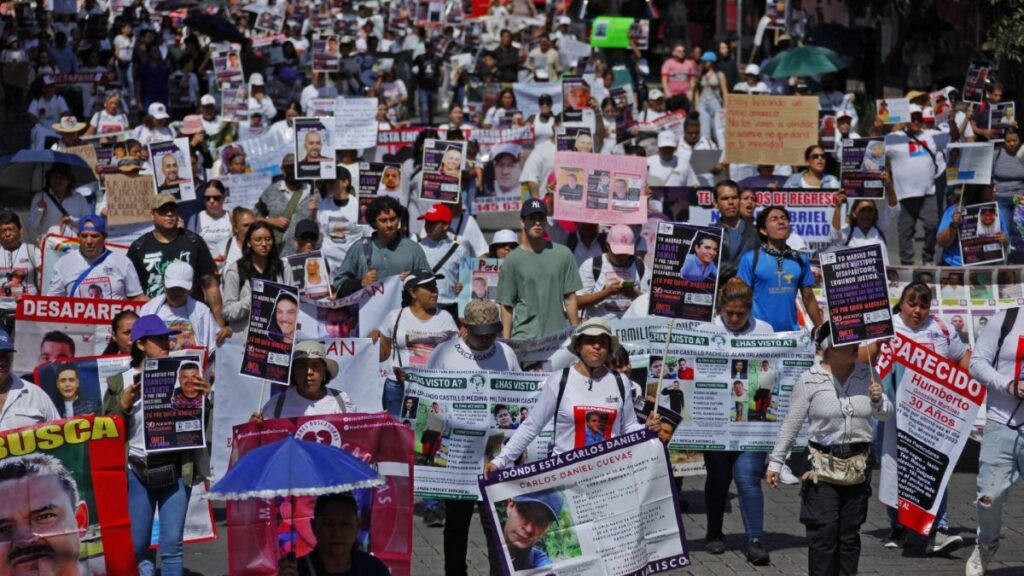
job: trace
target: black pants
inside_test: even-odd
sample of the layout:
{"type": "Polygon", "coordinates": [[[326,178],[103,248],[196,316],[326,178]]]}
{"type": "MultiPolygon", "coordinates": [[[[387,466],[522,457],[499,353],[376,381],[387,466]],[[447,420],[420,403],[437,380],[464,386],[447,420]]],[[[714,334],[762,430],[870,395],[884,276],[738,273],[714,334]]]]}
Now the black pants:
{"type": "Polygon", "coordinates": [[[808,572],[810,576],[844,576],[857,574],[861,548],[860,527],[866,520],[868,505],[872,492],[869,480],[855,486],[841,486],[820,482],[816,485],[809,481],[804,481],[801,490],[801,507],[800,520],[806,527],[809,548],[808,559],[808,572]]]}
{"type": "MultiPolygon", "coordinates": [[[[468,539],[472,516],[478,505],[476,501],[454,500],[446,500],[446,519],[444,529],[444,559],[446,576],[468,576],[468,569],[466,560],[468,555],[468,539]]],[[[502,576],[501,563],[501,553],[495,546],[492,541],[490,525],[484,517],[484,511],[481,503],[479,507],[480,519],[487,542],[491,576],[502,576]]]]}

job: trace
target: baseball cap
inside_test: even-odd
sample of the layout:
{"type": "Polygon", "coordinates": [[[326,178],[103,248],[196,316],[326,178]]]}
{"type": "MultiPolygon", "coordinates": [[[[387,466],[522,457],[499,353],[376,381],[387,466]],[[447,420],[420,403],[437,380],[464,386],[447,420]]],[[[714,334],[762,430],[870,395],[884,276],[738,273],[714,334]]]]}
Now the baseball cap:
{"type": "Polygon", "coordinates": [[[837,110],[836,115],[837,121],[843,118],[848,118],[852,119],[854,114],[848,109],[842,109],[838,111],[837,110]]]}
{"type": "Polygon", "coordinates": [[[562,15],[557,18],[557,24],[560,25],[571,25],[572,21],[568,16],[562,15]]]}
{"type": "Polygon", "coordinates": [[[209,94],[201,96],[200,103],[201,106],[216,106],[216,100],[214,96],[209,94]]]}
{"type": "Polygon", "coordinates": [[[909,107],[909,113],[912,117],[915,114],[919,114],[923,115],[923,110],[921,106],[916,104],[911,104],[909,107]]]}
{"type": "Polygon", "coordinates": [[[255,86],[264,86],[265,82],[263,76],[259,73],[253,73],[250,77],[249,81],[250,87],[255,86]]]}
{"type": "Polygon", "coordinates": [[[155,119],[160,120],[169,118],[169,114],[167,113],[166,108],[163,103],[155,102],[149,105],[147,111],[148,115],[155,119]]]}
{"type": "Polygon", "coordinates": [[[547,215],[547,209],[543,202],[535,198],[530,198],[523,203],[520,212],[521,218],[525,218],[534,214],[542,214],[547,215]]]}
{"type": "Polygon", "coordinates": [[[186,263],[180,260],[175,260],[164,270],[164,283],[165,289],[176,288],[182,288],[191,290],[193,286],[194,273],[192,267],[186,263]]]}
{"type": "Polygon", "coordinates": [[[501,155],[505,154],[513,156],[518,161],[522,151],[521,146],[516,144],[504,143],[495,146],[491,152],[491,158],[495,160],[501,155]]]}
{"type": "Polygon", "coordinates": [[[168,204],[173,204],[178,205],[178,200],[171,194],[166,192],[157,195],[153,200],[151,204],[151,210],[157,210],[164,206],[168,204]]]}
{"type": "Polygon", "coordinates": [[[678,142],[675,133],[670,130],[665,130],[658,133],[657,144],[658,148],[666,147],[670,147],[674,148],[678,146],[678,142]]]}
{"type": "Polygon", "coordinates": [[[320,232],[318,226],[313,220],[307,218],[297,222],[294,234],[294,238],[300,238],[306,235],[311,235],[319,237],[320,232]]]}
{"type": "Polygon", "coordinates": [[[8,332],[4,329],[0,329],[0,352],[14,352],[16,351],[13,346],[13,342],[8,332]]]}
{"type": "Polygon", "coordinates": [[[180,330],[174,330],[168,327],[162,319],[157,314],[148,314],[138,318],[132,328],[131,333],[131,340],[134,343],[144,338],[150,337],[167,336],[179,334],[180,330]]]}
{"type": "Polygon", "coordinates": [[[631,228],[624,224],[616,224],[609,229],[607,237],[607,242],[610,252],[617,255],[631,255],[635,254],[635,236],[631,228]]]}
{"type": "Polygon", "coordinates": [[[451,223],[452,219],[452,212],[445,204],[437,203],[432,205],[428,211],[418,217],[418,220],[423,220],[427,222],[442,222],[451,223]]]}
{"type": "Polygon", "coordinates": [[[406,290],[416,287],[426,285],[437,282],[438,280],[445,279],[443,275],[434,274],[433,272],[424,270],[418,270],[410,273],[406,278],[402,287],[406,290]]]}
{"type": "Polygon", "coordinates": [[[470,333],[481,336],[496,334],[502,332],[502,325],[497,304],[489,300],[478,300],[471,300],[466,306],[463,315],[463,322],[470,333]]]}
{"type": "Polygon", "coordinates": [[[717,62],[718,58],[716,52],[707,51],[702,54],[701,59],[702,62],[706,61],[709,62],[717,62]]]}
{"type": "Polygon", "coordinates": [[[79,219],[78,226],[79,232],[97,232],[104,235],[107,233],[106,228],[106,221],[102,216],[95,214],[88,214],[79,219]]]}
{"type": "Polygon", "coordinates": [[[745,68],[745,74],[758,76],[760,73],[760,67],[756,64],[748,64],[745,68]]]}
{"type": "Polygon", "coordinates": [[[520,503],[530,503],[542,505],[552,514],[552,522],[557,522],[559,516],[563,507],[564,499],[563,495],[556,489],[543,490],[543,491],[525,494],[513,497],[513,502],[520,503]]]}
{"type": "Polygon", "coordinates": [[[659,89],[654,89],[649,92],[648,96],[648,100],[658,100],[664,98],[664,93],[659,89]]]}

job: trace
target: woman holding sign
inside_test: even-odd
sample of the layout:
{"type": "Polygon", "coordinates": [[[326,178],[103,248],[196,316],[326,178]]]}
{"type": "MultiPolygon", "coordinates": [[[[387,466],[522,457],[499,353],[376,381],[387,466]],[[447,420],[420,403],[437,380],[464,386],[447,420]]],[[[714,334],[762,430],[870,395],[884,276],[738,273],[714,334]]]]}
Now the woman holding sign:
{"type": "MultiPolygon", "coordinates": [[[[588,423],[596,412],[606,424],[600,428],[605,440],[644,429],[635,417],[630,381],[608,368],[608,359],[620,345],[606,320],[593,318],[582,323],[576,328],[570,341],[570,349],[580,360],[573,366],[551,374],[544,383],[540,398],[527,420],[522,423],[497,457],[485,466],[485,475],[506,467],[516,460],[549,422],[554,419],[554,455],[587,446],[588,423]]],[[[660,432],[660,417],[652,410],[646,421],[646,427],[654,433],[660,432]]]]}
{"type": "Polygon", "coordinates": [[[241,258],[227,267],[224,274],[224,301],[223,312],[224,320],[228,322],[233,331],[238,332],[247,328],[251,304],[251,286],[250,282],[253,278],[267,280],[279,283],[284,283],[282,262],[271,227],[264,221],[258,221],[249,226],[244,238],[241,258]]]}
{"type": "Polygon", "coordinates": [[[810,575],[857,574],[861,546],[859,529],[866,519],[871,490],[870,478],[871,446],[874,434],[872,418],[882,421],[891,419],[895,410],[868,365],[858,362],[858,345],[832,346],[830,321],[818,326],[814,339],[820,351],[819,361],[800,377],[793,389],[789,408],[770,457],[766,480],[771,489],[777,487],[782,467],[805,419],[809,420],[808,434],[811,469],[803,475],[800,520],[806,527],[809,548],[808,571],[810,575]]]}

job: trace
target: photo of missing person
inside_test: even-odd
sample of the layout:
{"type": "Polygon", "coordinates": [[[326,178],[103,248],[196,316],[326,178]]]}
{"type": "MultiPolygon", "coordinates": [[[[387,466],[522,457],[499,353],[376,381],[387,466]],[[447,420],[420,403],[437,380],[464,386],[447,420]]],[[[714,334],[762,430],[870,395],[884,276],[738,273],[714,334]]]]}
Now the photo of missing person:
{"type": "Polygon", "coordinates": [[[968,278],[969,282],[970,299],[973,301],[985,301],[994,306],[993,276],[991,270],[974,270],[969,272],[968,278]]]}
{"type": "Polygon", "coordinates": [[[692,282],[715,282],[717,277],[717,268],[720,240],[719,238],[705,234],[697,234],[692,243],[690,251],[687,255],[680,272],[680,278],[692,282]]]}
{"type": "Polygon", "coordinates": [[[514,196],[518,197],[521,193],[521,185],[519,181],[522,170],[522,148],[515,144],[499,144],[492,149],[490,160],[484,166],[484,196],[514,196]]]}
{"type": "Polygon", "coordinates": [[[748,361],[743,359],[737,359],[733,361],[731,376],[732,379],[739,379],[746,380],[748,377],[748,361]]]}
{"type": "Polygon", "coordinates": [[[391,196],[399,199],[402,192],[402,183],[400,167],[396,165],[389,164],[384,166],[378,186],[376,194],[380,196],[391,196]]]}
{"type": "Polygon", "coordinates": [[[419,398],[414,396],[406,396],[404,400],[401,416],[402,419],[414,419],[418,417],[419,398]]]}
{"type": "Polygon", "coordinates": [[[177,190],[179,185],[188,181],[179,176],[179,160],[176,154],[172,153],[166,153],[159,156],[159,169],[158,178],[160,182],[158,189],[160,191],[177,190]]]}
{"type": "Polygon", "coordinates": [[[769,360],[762,360],[759,364],[755,363],[756,369],[752,379],[751,385],[753,392],[754,409],[749,414],[750,421],[775,421],[775,414],[769,414],[777,373],[769,360]]]}
{"type": "Polygon", "coordinates": [[[595,170],[588,179],[587,198],[586,207],[592,209],[607,209],[610,195],[611,181],[611,173],[603,170],[595,170]]]}
{"type": "Polygon", "coordinates": [[[53,402],[62,419],[74,416],[99,413],[101,406],[101,396],[95,359],[47,365],[39,369],[39,383],[53,402]]]}
{"type": "Polygon", "coordinates": [[[486,300],[490,298],[490,286],[489,288],[487,277],[482,275],[473,275],[471,281],[472,286],[471,299],[478,300],[486,300]]]}
{"type": "Polygon", "coordinates": [[[1021,272],[1017,269],[1000,269],[998,272],[998,283],[997,281],[999,299],[1002,300],[1014,301],[1019,303],[1024,296],[1024,288],[1021,284],[1021,272]]]}
{"type": "Polygon", "coordinates": [[[285,344],[292,344],[294,340],[296,332],[298,315],[298,302],[292,295],[282,292],[278,296],[269,325],[269,334],[272,339],[285,344]]]}
{"type": "Polygon", "coordinates": [[[884,170],[885,162],[885,149],[883,141],[873,141],[867,144],[860,168],[862,171],[875,172],[880,172],[884,170]]]}
{"type": "Polygon", "coordinates": [[[346,338],[358,336],[359,327],[358,318],[358,305],[354,305],[335,308],[317,308],[317,320],[323,325],[327,337],[332,338],[346,338]]]}
{"type": "Polygon", "coordinates": [[[321,118],[295,118],[293,122],[295,133],[295,178],[300,179],[332,179],[337,176],[334,150],[331,144],[331,133],[321,118]]]}
{"type": "Polygon", "coordinates": [[[197,381],[201,376],[201,370],[198,363],[186,362],[179,367],[177,381],[171,400],[171,405],[175,410],[193,412],[202,410],[203,396],[202,391],[197,388],[197,381]]]}
{"type": "Polygon", "coordinates": [[[449,146],[445,151],[441,160],[441,173],[449,178],[459,179],[461,176],[463,155],[461,146],[449,146]]]}
{"type": "Polygon", "coordinates": [[[987,236],[994,236],[1000,232],[1000,225],[997,216],[997,209],[995,205],[988,205],[980,208],[977,225],[976,234],[978,237],[987,236]]]}
{"type": "Polygon", "coordinates": [[[422,415],[417,414],[416,423],[416,428],[419,432],[416,455],[416,465],[438,466],[435,460],[442,443],[442,437],[446,429],[446,419],[440,404],[434,400],[422,415]]]}
{"type": "Polygon", "coordinates": [[[744,382],[741,380],[734,380],[730,388],[730,396],[733,401],[733,408],[730,415],[730,420],[735,422],[746,421],[747,395],[744,382]]]}
{"type": "Polygon", "coordinates": [[[584,171],[581,169],[561,167],[559,171],[557,180],[559,201],[562,201],[575,203],[582,202],[584,190],[582,182],[584,178],[584,171]]]}
{"type": "Polygon", "coordinates": [[[583,552],[573,525],[568,502],[559,489],[548,489],[512,497],[494,504],[500,531],[500,537],[510,558],[512,571],[530,570],[550,566],[555,562],[582,556],[583,552]]]}

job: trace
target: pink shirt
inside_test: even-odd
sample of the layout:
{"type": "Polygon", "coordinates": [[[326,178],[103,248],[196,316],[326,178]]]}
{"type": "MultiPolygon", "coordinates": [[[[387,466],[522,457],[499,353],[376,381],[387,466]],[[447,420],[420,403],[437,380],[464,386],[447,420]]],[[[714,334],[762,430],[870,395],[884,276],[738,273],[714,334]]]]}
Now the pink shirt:
{"type": "Polygon", "coordinates": [[[662,78],[668,78],[667,86],[670,93],[665,96],[669,97],[680,94],[689,95],[691,90],[691,78],[697,77],[697,66],[690,60],[685,60],[681,62],[673,58],[670,58],[663,63],[661,71],[662,78]]]}

